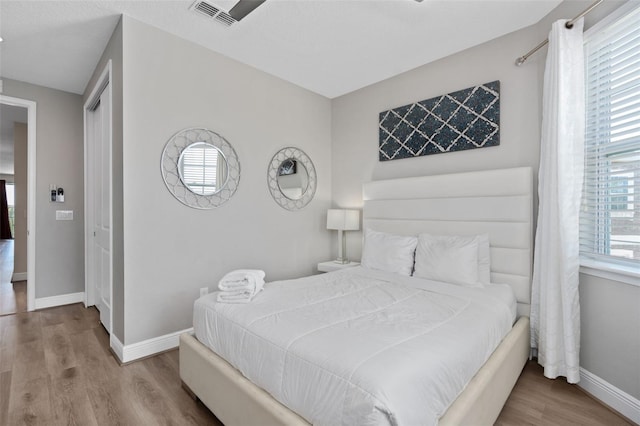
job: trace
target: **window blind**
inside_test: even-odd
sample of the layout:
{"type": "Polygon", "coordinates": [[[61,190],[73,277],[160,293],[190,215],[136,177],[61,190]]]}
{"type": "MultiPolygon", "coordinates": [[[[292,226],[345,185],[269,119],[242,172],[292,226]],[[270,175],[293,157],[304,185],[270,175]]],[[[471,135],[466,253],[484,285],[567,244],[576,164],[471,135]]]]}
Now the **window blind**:
{"type": "Polygon", "coordinates": [[[624,16],[611,23],[585,40],[586,92],[585,175],[580,223],[580,250],[582,255],[604,261],[640,264],[640,8],[636,8],[624,16]]]}
{"type": "Polygon", "coordinates": [[[201,195],[208,195],[217,191],[218,149],[204,144],[197,147],[192,147],[183,154],[181,167],[182,179],[192,192],[201,195]]]}

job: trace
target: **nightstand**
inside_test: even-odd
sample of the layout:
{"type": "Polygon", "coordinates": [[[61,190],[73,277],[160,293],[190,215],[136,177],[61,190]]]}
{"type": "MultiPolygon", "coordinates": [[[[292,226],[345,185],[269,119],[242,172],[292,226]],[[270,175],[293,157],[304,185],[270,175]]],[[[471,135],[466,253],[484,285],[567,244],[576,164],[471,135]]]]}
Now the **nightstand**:
{"type": "Polygon", "coordinates": [[[333,261],[328,261],[319,263],[318,263],[317,267],[318,271],[323,272],[329,272],[343,269],[358,266],[361,264],[358,262],[351,262],[344,264],[337,263],[333,261]]]}

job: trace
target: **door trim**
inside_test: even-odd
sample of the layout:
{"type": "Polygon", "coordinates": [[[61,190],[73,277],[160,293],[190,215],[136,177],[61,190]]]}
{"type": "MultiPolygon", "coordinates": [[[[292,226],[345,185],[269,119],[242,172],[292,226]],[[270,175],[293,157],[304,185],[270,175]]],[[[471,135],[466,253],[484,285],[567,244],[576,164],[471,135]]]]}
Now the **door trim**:
{"type": "MultiPolygon", "coordinates": [[[[93,197],[89,186],[90,160],[88,156],[89,133],[88,122],[88,112],[95,106],[105,89],[109,99],[111,108],[108,112],[108,119],[106,125],[113,129],[112,83],[112,61],[109,60],[101,73],[83,107],[84,137],[84,178],[85,238],[85,292],[84,301],[85,307],[96,304],[94,288],[89,278],[93,276],[94,256],[95,256],[92,243],[94,218],[92,201],[93,197]]],[[[108,328],[113,336],[113,258],[113,253],[111,249],[109,255],[110,281],[109,285],[110,293],[109,298],[111,305],[108,328]]],[[[110,154],[108,168],[113,171],[112,163],[113,159],[112,150],[113,132],[109,132],[111,138],[108,142],[110,154]]],[[[113,247],[113,214],[110,214],[109,233],[110,247],[113,247]]],[[[109,208],[112,209],[113,203],[113,185],[109,184],[109,208]]]]}
{"type": "Polygon", "coordinates": [[[36,147],[37,143],[36,130],[36,102],[19,98],[12,97],[0,94],[0,103],[3,104],[27,108],[27,147],[28,151],[27,162],[27,255],[27,311],[33,311],[36,307],[35,299],[36,289],[36,215],[37,209],[36,196],[36,178],[37,174],[36,165],[36,147]]]}

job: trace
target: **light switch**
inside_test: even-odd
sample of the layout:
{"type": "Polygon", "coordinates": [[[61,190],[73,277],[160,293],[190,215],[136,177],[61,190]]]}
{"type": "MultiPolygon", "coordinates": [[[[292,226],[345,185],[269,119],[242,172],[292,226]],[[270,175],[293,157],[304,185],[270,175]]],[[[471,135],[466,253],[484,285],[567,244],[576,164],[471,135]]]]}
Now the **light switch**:
{"type": "Polygon", "coordinates": [[[56,210],[56,220],[73,220],[73,211],[71,210],[56,210]]]}

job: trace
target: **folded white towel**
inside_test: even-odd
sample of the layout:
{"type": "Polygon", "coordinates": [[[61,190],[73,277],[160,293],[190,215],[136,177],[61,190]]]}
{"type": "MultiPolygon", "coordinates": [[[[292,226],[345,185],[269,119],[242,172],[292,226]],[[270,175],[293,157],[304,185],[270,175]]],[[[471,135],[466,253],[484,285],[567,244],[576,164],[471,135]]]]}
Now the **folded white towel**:
{"type": "Polygon", "coordinates": [[[223,291],[234,290],[245,290],[255,294],[263,288],[265,273],[261,270],[249,270],[245,269],[243,270],[236,270],[228,273],[219,281],[218,288],[223,291]]]}
{"type": "Polygon", "coordinates": [[[263,289],[265,283],[264,281],[265,273],[261,270],[253,270],[243,269],[229,272],[218,282],[218,287],[221,291],[217,294],[217,301],[223,303],[249,303],[255,295],[263,289]]]}
{"type": "Polygon", "coordinates": [[[255,294],[245,291],[220,291],[217,295],[217,301],[221,303],[250,303],[255,294]]]}

